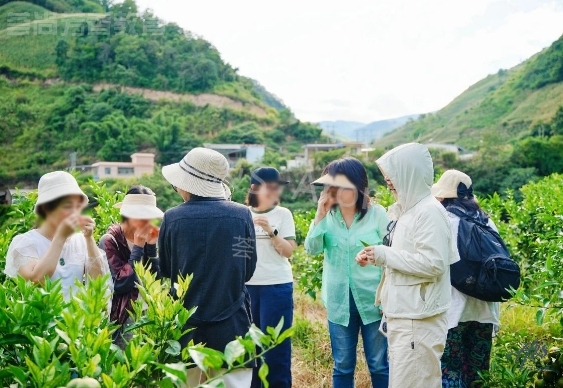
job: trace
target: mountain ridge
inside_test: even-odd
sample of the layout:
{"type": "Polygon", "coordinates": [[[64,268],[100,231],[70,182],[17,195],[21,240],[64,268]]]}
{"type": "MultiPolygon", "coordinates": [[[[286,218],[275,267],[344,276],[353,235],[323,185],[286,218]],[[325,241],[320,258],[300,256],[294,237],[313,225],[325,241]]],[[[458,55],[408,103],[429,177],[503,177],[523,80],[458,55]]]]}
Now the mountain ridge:
{"type": "Polygon", "coordinates": [[[563,35],[553,42],[549,47],[542,50],[521,63],[509,69],[501,69],[495,74],[491,74],[473,84],[440,110],[432,114],[421,115],[419,119],[407,123],[380,139],[380,145],[388,147],[411,141],[448,143],[457,144],[472,149],[478,149],[491,133],[501,134],[505,142],[512,143],[532,134],[536,126],[547,125],[553,118],[563,102],[563,35]]]}

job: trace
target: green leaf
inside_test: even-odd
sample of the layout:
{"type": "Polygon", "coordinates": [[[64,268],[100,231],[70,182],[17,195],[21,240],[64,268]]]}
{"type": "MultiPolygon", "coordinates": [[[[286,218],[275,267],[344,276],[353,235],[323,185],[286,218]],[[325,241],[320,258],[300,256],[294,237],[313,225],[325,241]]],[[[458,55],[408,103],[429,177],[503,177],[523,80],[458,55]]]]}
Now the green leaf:
{"type": "Polygon", "coordinates": [[[180,362],[180,363],[156,364],[159,368],[163,370],[168,378],[170,378],[174,383],[181,382],[187,385],[187,369],[185,364],[180,362]]]}
{"type": "Polygon", "coordinates": [[[544,308],[540,309],[536,312],[536,323],[541,326],[543,323],[546,311],[546,309],[542,309],[544,308]]]}
{"type": "Polygon", "coordinates": [[[268,388],[269,386],[269,382],[268,384],[267,377],[269,372],[269,368],[267,364],[264,361],[259,369],[258,375],[260,378],[264,386],[264,388],[268,388]]]}
{"type": "Polygon", "coordinates": [[[5,345],[13,345],[18,344],[27,345],[31,343],[29,339],[25,336],[20,334],[7,334],[0,338],[0,346],[5,345]]]}
{"type": "Polygon", "coordinates": [[[147,318],[148,317],[144,317],[139,320],[133,324],[124,329],[123,332],[124,334],[137,329],[144,326],[155,324],[155,321],[147,318]]]}
{"type": "Polygon", "coordinates": [[[175,340],[171,340],[167,341],[167,342],[169,346],[167,347],[165,351],[166,353],[171,355],[176,356],[180,355],[181,351],[181,346],[179,342],[175,340]]]}
{"type": "Polygon", "coordinates": [[[245,348],[243,344],[237,340],[233,340],[227,344],[224,354],[226,360],[229,365],[232,365],[236,360],[245,355],[245,348]]]}
{"type": "Polygon", "coordinates": [[[360,241],[364,247],[368,247],[374,244],[365,243],[367,242],[361,240],[360,241]]]}
{"type": "Polygon", "coordinates": [[[264,340],[265,335],[262,331],[253,324],[252,324],[248,332],[248,333],[252,339],[255,345],[262,347],[263,343],[263,338],[264,340]]]}

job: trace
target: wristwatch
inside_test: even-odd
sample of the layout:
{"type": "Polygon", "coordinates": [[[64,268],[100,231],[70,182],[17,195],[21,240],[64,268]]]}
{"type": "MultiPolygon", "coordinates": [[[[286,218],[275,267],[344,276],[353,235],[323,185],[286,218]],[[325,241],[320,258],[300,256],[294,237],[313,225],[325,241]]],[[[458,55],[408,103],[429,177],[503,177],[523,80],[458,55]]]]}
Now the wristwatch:
{"type": "Polygon", "coordinates": [[[272,238],[276,237],[279,233],[280,232],[276,229],[274,229],[273,232],[268,235],[271,239],[272,238]]]}

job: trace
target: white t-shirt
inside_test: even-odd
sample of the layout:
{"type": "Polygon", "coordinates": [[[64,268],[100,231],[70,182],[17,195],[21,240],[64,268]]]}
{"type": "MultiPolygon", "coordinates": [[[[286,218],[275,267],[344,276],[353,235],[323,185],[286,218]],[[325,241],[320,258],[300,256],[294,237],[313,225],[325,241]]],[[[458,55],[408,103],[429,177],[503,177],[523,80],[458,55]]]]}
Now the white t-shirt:
{"type": "MultiPolygon", "coordinates": [[[[459,291],[452,286],[451,289],[451,306],[447,313],[448,321],[448,329],[457,327],[460,322],[476,321],[482,323],[492,323],[497,331],[500,320],[500,303],[483,301],[465,294],[459,291]]],[[[448,212],[454,240],[457,242],[459,225],[460,220],[458,216],[448,212]]],[[[493,222],[490,219],[488,225],[495,230],[497,230],[493,222]]]]}
{"type": "MultiPolygon", "coordinates": [[[[66,301],[70,298],[71,291],[77,279],[83,281],[86,270],[86,264],[88,257],[88,252],[85,239],[82,233],[75,233],[67,239],[64,245],[55,271],[51,277],[52,280],[61,279],[62,291],[66,301]]],[[[50,245],[51,241],[34,229],[23,234],[15,236],[9,247],[6,259],[6,265],[5,272],[7,276],[13,277],[17,277],[19,268],[33,260],[37,260],[45,256],[50,245]]],[[[107,260],[103,259],[102,263],[107,263],[107,260]]],[[[102,256],[101,250],[99,255],[102,256]]]]}
{"type": "MultiPolygon", "coordinates": [[[[257,256],[258,257],[256,269],[253,276],[247,284],[250,285],[270,285],[288,283],[293,282],[293,278],[291,266],[289,260],[278,253],[272,244],[272,240],[264,230],[259,226],[255,225],[257,256]]],[[[255,212],[250,208],[253,217],[259,216],[263,216],[267,217],[273,229],[277,229],[280,237],[288,240],[295,239],[295,226],[292,214],[287,208],[277,206],[266,212],[255,212]]]]}

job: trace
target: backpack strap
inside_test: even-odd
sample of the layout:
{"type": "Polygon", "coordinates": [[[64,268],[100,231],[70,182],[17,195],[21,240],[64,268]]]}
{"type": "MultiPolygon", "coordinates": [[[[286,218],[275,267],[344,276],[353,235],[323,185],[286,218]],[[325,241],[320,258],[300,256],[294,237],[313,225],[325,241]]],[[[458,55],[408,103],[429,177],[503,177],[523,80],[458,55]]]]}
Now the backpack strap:
{"type": "Polygon", "coordinates": [[[480,220],[466,213],[464,209],[455,205],[451,205],[446,208],[446,210],[455,215],[467,221],[475,224],[486,230],[495,237],[495,238],[504,248],[504,249],[508,251],[508,249],[504,241],[498,232],[486,223],[481,222],[480,220]]]}

